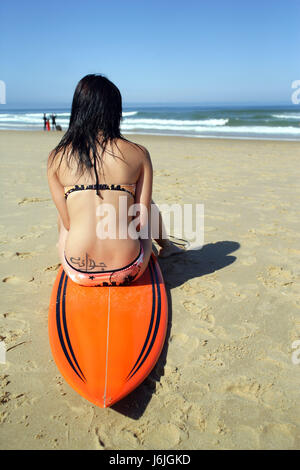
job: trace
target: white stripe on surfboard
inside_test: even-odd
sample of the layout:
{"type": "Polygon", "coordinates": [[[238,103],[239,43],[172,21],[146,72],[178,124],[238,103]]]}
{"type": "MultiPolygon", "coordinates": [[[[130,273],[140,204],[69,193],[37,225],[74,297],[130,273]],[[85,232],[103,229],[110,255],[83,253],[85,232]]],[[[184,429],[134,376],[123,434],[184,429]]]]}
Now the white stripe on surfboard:
{"type": "Polygon", "coordinates": [[[108,296],[108,310],[107,329],[107,336],[106,355],[106,361],[105,376],[105,380],[104,397],[104,408],[106,405],[106,400],[107,384],[108,366],[108,356],[109,338],[109,329],[110,311],[110,287],[107,288],[109,289],[108,296]]]}

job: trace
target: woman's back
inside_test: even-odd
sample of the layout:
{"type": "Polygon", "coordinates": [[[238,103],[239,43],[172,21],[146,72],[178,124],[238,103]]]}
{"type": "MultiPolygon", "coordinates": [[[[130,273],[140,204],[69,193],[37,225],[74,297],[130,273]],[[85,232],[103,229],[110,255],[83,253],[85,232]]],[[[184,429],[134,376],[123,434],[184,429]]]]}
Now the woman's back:
{"type": "MultiPolygon", "coordinates": [[[[101,156],[101,168],[97,171],[98,179],[99,197],[94,189],[86,189],[86,187],[96,187],[96,179],[93,173],[86,172],[79,176],[76,159],[71,159],[69,165],[63,157],[57,172],[57,177],[64,190],[69,219],[69,232],[65,248],[66,257],[74,267],[97,267],[101,266],[107,269],[115,269],[127,264],[137,256],[140,247],[139,240],[130,237],[128,233],[128,226],[132,219],[128,214],[129,208],[136,202],[135,194],[143,169],[147,152],[144,148],[133,143],[118,138],[107,144],[104,152],[101,156]]],[[[59,161],[61,156],[59,153],[56,157],[59,161]]],[[[102,149],[98,149],[100,154],[102,149]]]]}

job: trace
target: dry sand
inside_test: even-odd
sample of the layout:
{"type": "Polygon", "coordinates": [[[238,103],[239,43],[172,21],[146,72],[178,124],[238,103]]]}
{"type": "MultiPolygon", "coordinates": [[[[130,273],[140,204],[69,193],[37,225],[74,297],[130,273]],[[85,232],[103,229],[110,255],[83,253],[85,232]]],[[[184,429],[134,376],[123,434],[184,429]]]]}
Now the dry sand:
{"type": "Polygon", "coordinates": [[[8,348],[6,364],[0,364],[1,385],[0,396],[0,448],[7,449],[294,449],[300,448],[300,366],[292,363],[292,342],[300,339],[299,161],[300,145],[295,142],[218,140],[157,136],[127,136],[149,148],[154,164],[154,199],[159,203],[205,203],[205,244],[203,249],[160,261],[169,293],[171,310],[168,338],[161,359],[147,380],[135,391],[112,409],[101,410],[83,399],[65,383],[54,363],[48,343],[47,314],[51,290],[58,268],[56,211],[51,199],[46,178],[46,162],[48,153],[60,139],[60,133],[0,132],[1,172],[1,292],[0,333],[8,348]]]}

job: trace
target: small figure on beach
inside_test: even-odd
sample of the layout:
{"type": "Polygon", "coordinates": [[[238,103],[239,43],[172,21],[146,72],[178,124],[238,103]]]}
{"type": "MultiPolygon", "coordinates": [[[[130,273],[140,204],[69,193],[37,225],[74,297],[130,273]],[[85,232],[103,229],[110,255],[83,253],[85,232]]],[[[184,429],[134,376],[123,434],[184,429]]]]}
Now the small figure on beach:
{"type": "Polygon", "coordinates": [[[47,117],[45,112],[43,115],[44,127],[44,131],[48,130],[47,129],[47,117]]]}
{"type": "Polygon", "coordinates": [[[57,115],[52,113],[50,117],[51,117],[52,123],[52,130],[56,130],[57,128],[56,123],[56,119],[57,115]]]}
{"type": "Polygon", "coordinates": [[[48,117],[46,120],[46,125],[47,131],[50,131],[50,120],[48,117]]]}

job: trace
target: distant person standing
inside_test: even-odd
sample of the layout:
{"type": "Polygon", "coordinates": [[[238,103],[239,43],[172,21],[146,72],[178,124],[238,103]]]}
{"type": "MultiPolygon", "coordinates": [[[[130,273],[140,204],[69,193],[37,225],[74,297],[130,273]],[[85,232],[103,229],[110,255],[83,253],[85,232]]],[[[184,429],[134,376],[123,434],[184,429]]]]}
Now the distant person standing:
{"type": "Polygon", "coordinates": [[[47,120],[46,113],[43,114],[44,126],[44,131],[46,131],[47,127],[47,120]]]}
{"type": "Polygon", "coordinates": [[[48,117],[46,120],[46,125],[47,131],[50,131],[50,120],[48,117]]]}
{"type": "Polygon", "coordinates": [[[51,114],[52,124],[52,130],[56,130],[57,126],[56,125],[56,119],[57,115],[55,114],[51,114]]]}

